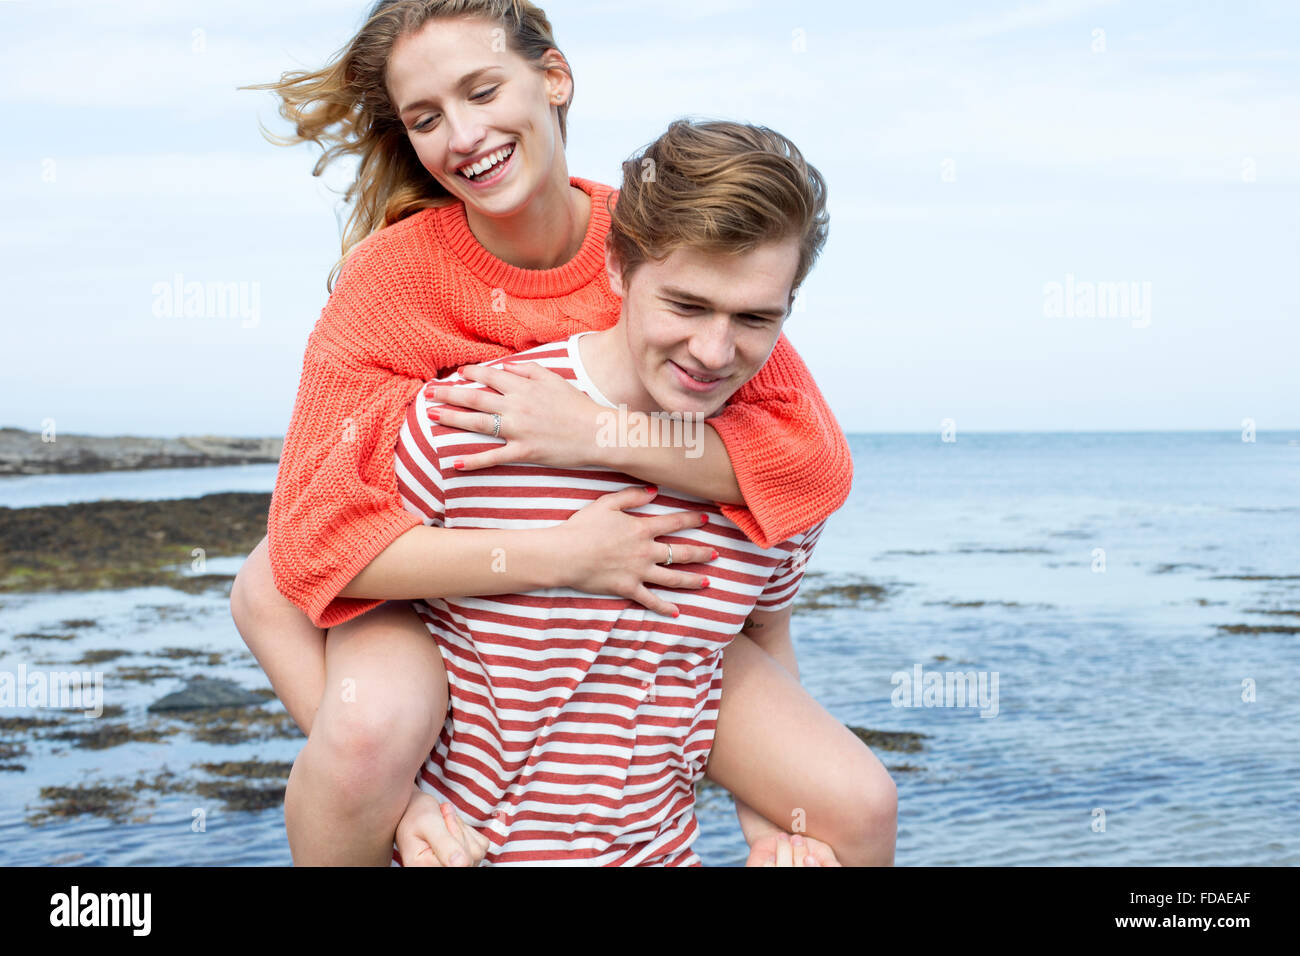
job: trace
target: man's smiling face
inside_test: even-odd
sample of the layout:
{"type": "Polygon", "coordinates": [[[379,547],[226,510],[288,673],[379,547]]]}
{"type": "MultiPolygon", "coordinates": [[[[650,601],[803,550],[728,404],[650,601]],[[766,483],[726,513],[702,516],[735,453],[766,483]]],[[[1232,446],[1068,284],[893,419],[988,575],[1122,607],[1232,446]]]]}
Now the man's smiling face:
{"type": "Polygon", "coordinates": [[[794,237],[766,242],[743,254],[714,253],[688,247],[677,248],[662,261],[647,260],[639,265],[625,284],[620,268],[607,249],[607,268],[611,289],[624,300],[620,320],[637,382],[627,383],[642,392],[640,406],[647,411],[713,414],[763,366],[775,346],[790,304],[791,289],[799,258],[798,238],[794,237]]]}

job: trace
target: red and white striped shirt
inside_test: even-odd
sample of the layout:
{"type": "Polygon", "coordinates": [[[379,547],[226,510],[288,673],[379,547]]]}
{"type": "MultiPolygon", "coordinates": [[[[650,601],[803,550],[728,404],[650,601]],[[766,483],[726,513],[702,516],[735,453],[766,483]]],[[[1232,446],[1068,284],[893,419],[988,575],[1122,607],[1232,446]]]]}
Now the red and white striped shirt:
{"type": "MultiPolygon", "coordinates": [[[[678,618],[657,614],[628,599],[596,596],[565,587],[519,594],[450,598],[413,602],[442,651],[449,683],[449,715],[421,774],[421,787],[456,809],[491,842],[484,864],[701,865],[691,846],[698,834],[693,785],[703,775],[712,745],[721,695],[723,651],[755,608],[774,612],[791,604],[824,522],[767,550],[755,545],[709,501],[661,486],[657,499],[628,513],[651,515],[691,509],[708,513],[708,523],[658,540],[715,547],[718,560],[680,567],[710,577],[710,588],[686,591],[647,585],[681,608],[678,618]]],[[[395,451],[395,469],[403,504],[427,525],[461,528],[523,529],[556,526],[601,495],[646,483],[605,467],[559,468],[524,463],[464,472],[452,468],[453,460],[505,442],[429,420],[423,388],[409,405],[395,451]]],[[[536,362],[567,379],[601,405],[616,408],[589,379],[577,348],[581,334],[491,362],[536,362]]],[[[487,387],[453,374],[438,384],[487,387]]]]}

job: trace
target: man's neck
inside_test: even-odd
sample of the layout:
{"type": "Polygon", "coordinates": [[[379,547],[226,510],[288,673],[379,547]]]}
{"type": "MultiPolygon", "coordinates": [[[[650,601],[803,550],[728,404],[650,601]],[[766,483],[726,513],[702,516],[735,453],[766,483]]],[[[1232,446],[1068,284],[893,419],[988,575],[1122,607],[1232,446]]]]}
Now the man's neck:
{"type": "Polygon", "coordinates": [[[661,410],[643,386],[632,362],[622,319],[618,324],[608,329],[581,336],[577,341],[581,361],[592,384],[616,406],[626,405],[629,411],[653,412],[661,410]]]}
{"type": "Polygon", "coordinates": [[[548,185],[545,191],[527,204],[518,214],[505,219],[495,219],[481,215],[467,206],[466,211],[470,231],[482,246],[499,259],[519,268],[548,269],[562,266],[574,257],[584,242],[590,219],[591,199],[584,191],[570,184],[566,175],[563,183],[556,182],[548,185]]]}

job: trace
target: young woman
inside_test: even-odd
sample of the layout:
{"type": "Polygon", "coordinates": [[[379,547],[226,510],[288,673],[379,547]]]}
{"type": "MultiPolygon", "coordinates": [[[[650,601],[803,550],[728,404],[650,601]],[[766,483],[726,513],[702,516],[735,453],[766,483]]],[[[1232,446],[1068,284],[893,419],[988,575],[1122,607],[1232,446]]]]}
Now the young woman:
{"type": "MultiPolygon", "coordinates": [[[[555,527],[507,532],[426,528],[399,502],[391,458],[404,409],[424,382],[463,363],[483,361],[617,321],[619,306],[603,271],[611,189],[567,175],[564,126],[574,83],[542,12],[529,4],[504,0],[399,0],[377,4],[357,36],[325,70],[289,74],[273,85],[297,134],[281,142],[313,141],[327,148],[316,170],[344,153],[360,159],[338,283],[309,341],[269,518],[269,534],[241,570],[231,597],[235,623],[309,740],[290,774],[285,823],[299,863],[387,862],[397,821],[426,808],[411,781],[431,747],[447,694],[442,659],[420,619],[402,599],[514,593],[557,585],[634,600],[661,614],[673,611],[658,588],[699,588],[703,577],[663,567],[664,536],[700,522],[698,511],[646,520],[626,514],[627,494],[606,496],[555,527]],[[434,256],[425,230],[444,230],[455,256],[434,256]]],[[[506,437],[501,450],[464,461],[466,469],[515,460],[557,465],[602,464],[712,500],[761,547],[783,540],[827,517],[846,497],[852,469],[844,439],[800,359],[782,336],[765,367],[706,428],[703,455],[693,458],[666,447],[604,447],[596,440],[598,407],[565,383],[525,377],[499,390],[516,411],[500,419],[464,411],[447,423],[506,437]]],[[[712,773],[764,773],[764,803],[757,814],[737,801],[742,825],[754,844],[797,816],[846,863],[892,861],[895,800],[888,774],[847,729],[809,750],[784,739],[748,739],[742,729],[784,707],[797,713],[809,700],[798,686],[773,677],[774,659],[760,653],[728,656],[712,773]],[[763,701],[747,690],[760,685],[779,697],[763,701]]],[[[440,863],[469,862],[483,847],[471,833],[457,843],[454,819],[432,848],[440,863]]],[[[710,556],[691,552],[675,562],[706,562],[710,556]]]]}

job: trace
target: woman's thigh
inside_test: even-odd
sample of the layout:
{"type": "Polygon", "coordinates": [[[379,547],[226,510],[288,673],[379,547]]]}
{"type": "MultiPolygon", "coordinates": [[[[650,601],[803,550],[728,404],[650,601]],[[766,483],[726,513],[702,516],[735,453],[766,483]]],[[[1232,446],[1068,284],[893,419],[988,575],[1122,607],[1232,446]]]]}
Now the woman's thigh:
{"type": "Polygon", "coordinates": [[[872,838],[873,824],[894,811],[896,790],[886,768],[852,731],[822,707],[778,661],[741,633],[725,650],[723,658],[723,684],[717,728],[705,774],[773,823],[835,845],[872,838]]]}
{"type": "Polygon", "coordinates": [[[426,754],[445,718],[448,696],[446,672],[439,646],[409,601],[390,601],[328,631],[326,638],[325,688],[317,718],[335,732],[351,736],[354,743],[373,746],[389,745],[405,750],[425,744],[426,754]]]}

